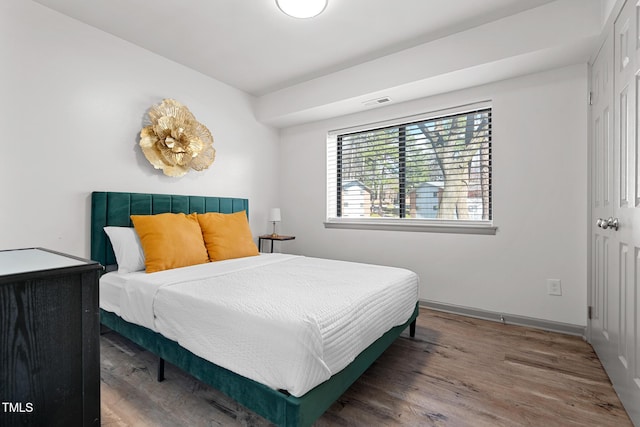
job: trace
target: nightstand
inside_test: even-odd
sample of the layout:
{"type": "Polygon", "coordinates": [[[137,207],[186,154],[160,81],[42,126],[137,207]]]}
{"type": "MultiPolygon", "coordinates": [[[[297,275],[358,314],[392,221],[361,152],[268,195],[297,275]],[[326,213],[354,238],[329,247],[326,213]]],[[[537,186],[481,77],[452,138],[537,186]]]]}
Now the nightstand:
{"type": "Polygon", "coordinates": [[[263,235],[259,236],[259,243],[258,247],[260,252],[262,252],[262,241],[265,240],[270,240],[271,242],[271,248],[270,252],[273,253],[273,247],[274,241],[281,241],[294,240],[296,236],[292,236],[278,235],[274,236],[269,234],[270,235],[263,235]]]}

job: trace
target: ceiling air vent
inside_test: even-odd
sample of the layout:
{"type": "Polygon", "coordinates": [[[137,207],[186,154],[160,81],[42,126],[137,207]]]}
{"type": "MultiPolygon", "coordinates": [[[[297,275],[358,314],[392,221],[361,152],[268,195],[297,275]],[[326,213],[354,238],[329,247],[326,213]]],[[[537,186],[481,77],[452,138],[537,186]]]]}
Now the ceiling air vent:
{"type": "Polygon", "coordinates": [[[363,102],[363,105],[368,106],[375,106],[391,102],[391,98],[387,96],[375,99],[366,101],[363,102]]]}

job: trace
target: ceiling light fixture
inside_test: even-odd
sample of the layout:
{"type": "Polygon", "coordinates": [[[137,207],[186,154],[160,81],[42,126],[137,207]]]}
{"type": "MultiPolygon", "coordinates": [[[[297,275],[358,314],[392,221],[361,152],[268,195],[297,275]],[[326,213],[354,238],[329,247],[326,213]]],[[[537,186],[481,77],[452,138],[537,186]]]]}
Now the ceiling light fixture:
{"type": "Polygon", "coordinates": [[[276,3],[279,9],[284,13],[292,17],[299,18],[311,18],[316,16],[323,12],[327,5],[328,0],[276,0],[276,3]]]}

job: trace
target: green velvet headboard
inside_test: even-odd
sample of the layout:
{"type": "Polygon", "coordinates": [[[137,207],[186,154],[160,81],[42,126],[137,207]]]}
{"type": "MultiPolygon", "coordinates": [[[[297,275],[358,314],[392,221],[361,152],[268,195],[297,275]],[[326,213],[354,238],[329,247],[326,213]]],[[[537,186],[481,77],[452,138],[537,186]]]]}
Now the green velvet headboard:
{"type": "Polygon", "coordinates": [[[116,264],[115,256],[110,242],[103,229],[106,226],[119,226],[132,227],[130,215],[146,215],[164,213],[204,213],[209,212],[232,213],[245,210],[248,218],[248,199],[238,198],[175,195],[113,192],[93,192],[91,204],[91,259],[100,262],[104,267],[116,264]]]}

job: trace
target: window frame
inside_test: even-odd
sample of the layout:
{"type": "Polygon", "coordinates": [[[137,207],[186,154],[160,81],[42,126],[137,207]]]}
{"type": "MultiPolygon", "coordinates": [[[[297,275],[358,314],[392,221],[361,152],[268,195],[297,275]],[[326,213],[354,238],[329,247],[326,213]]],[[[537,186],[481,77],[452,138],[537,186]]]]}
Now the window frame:
{"type": "MultiPolygon", "coordinates": [[[[445,109],[346,128],[328,131],[326,145],[326,172],[325,219],[324,224],[325,228],[372,230],[407,231],[468,234],[496,235],[497,229],[495,223],[494,178],[494,156],[495,148],[492,130],[490,143],[491,147],[490,190],[491,220],[448,220],[428,218],[347,218],[341,217],[341,206],[342,193],[339,189],[340,178],[337,171],[342,169],[342,159],[337,154],[339,139],[342,135],[398,126],[399,128],[416,122],[425,121],[453,115],[462,114],[476,110],[489,109],[493,120],[493,107],[490,99],[445,109]],[[333,166],[329,163],[331,158],[337,160],[333,166]],[[334,217],[331,212],[336,212],[334,217]]],[[[398,162],[400,174],[405,173],[402,163],[403,158],[402,151],[402,134],[399,138],[399,158],[398,162]]],[[[399,203],[405,202],[403,197],[399,197],[399,203]]]]}

